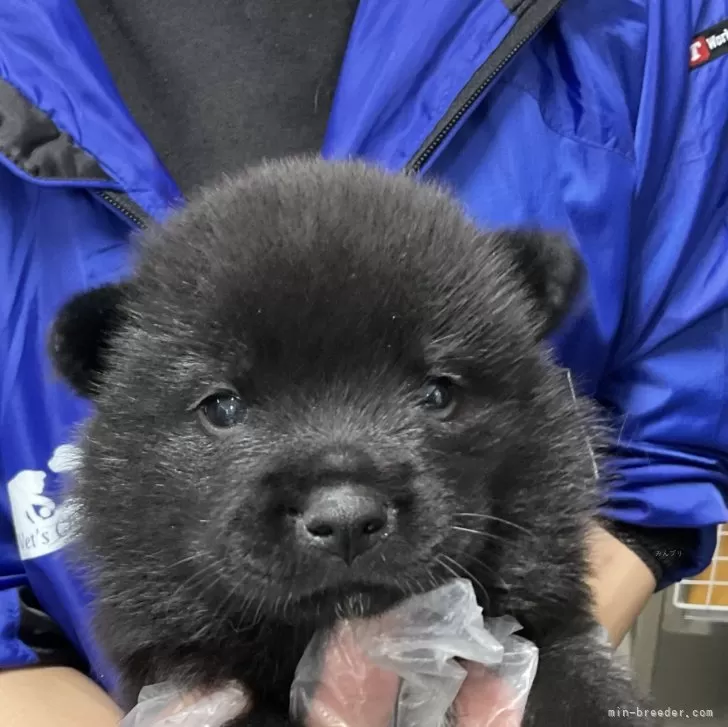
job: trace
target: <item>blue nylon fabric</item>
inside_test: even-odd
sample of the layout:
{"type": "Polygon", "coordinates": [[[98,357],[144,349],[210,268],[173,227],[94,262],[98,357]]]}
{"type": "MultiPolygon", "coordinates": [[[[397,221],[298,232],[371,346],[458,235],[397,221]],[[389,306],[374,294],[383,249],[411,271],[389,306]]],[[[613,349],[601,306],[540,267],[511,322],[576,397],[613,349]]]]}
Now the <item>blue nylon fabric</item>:
{"type": "MultiPolygon", "coordinates": [[[[142,133],[133,122],[116,90],[95,44],[73,0],[8,0],[0,5],[0,78],[10,83],[38,108],[49,114],[57,125],[100,162],[102,167],[116,183],[85,182],[78,186],[124,189],[140,206],[161,217],[171,203],[180,197],[179,192],[142,133]]],[[[59,181],[36,181],[40,185],[69,186],[59,181]]]]}
{"type": "Polygon", "coordinates": [[[0,654],[3,658],[2,665],[8,664],[14,666],[32,666],[36,661],[35,653],[18,638],[17,627],[19,620],[19,605],[17,589],[0,590],[0,643],[2,647],[0,654]]]}
{"type": "MultiPolygon", "coordinates": [[[[618,478],[603,511],[611,517],[648,526],[669,525],[700,528],[703,536],[688,568],[666,575],[663,585],[704,568],[713,552],[716,523],[728,520],[723,495],[727,488],[728,270],[726,216],[728,193],[728,101],[722,91],[728,80],[728,56],[688,74],[688,46],[695,32],[728,18],[728,0],[689,0],[666,4],[642,0],[567,0],[553,21],[518,54],[423,171],[452,185],[472,215],[485,225],[533,224],[566,231],[584,256],[592,280],[579,308],[553,340],[558,360],[572,369],[578,388],[598,398],[612,414],[618,446],[611,466],[618,478]]],[[[90,184],[38,183],[0,159],[0,371],[0,667],[25,664],[34,658],[16,638],[17,586],[27,583],[95,668],[95,677],[109,689],[114,683],[88,633],[88,594],[64,557],[64,549],[20,560],[6,483],[29,470],[45,476],[44,494],[58,502],[64,485],[47,464],[56,448],[72,440],[74,428],[88,408],[50,377],[43,349],[45,330],[61,302],[74,292],[124,275],[129,265],[128,227],[94,197],[90,184]]],[[[402,167],[452,100],[514,23],[499,0],[361,0],[342,73],[323,152],[331,158],[363,156],[395,171],[402,167]]],[[[12,83],[99,160],[115,181],[154,217],[162,218],[180,194],[122,105],[70,0],[6,0],[0,9],[0,77],[12,83]]]]}
{"type": "Polygon", "coordinates": [[[324,155],[331,158],[344,158],[354,155],[372,159],[395,171],[404,167],[477,69],[488,57],[514,24],[514,20],[501,3],[460,0],[427,3],[425,12],[423,4],[411,1],[386,3],[381,0],[360,0],[341,71],[323,150],[324,155]]]}
{"type": "Polygon", "coordinates": [[[29,584],[43,607],[62,627],[73,644],[93,661],[97,676],[108,689],[112,687],[89,633],[88,597],[83,584],[59,551],[20,561],[13,525],[9,492],[14,478],[25,469],[45,475],[43,494],[60,504],[64,482],[46,466],[56,447],[73,440],[75,426],[89,413],[87,404],[72,394],[53,377],[45,352],[46,333],[55,312],[65,299],[77,292],[123,276],[128,264],[127,226],[86,192],[31,185],[0,165],[0,282],[0,421],[2,425],[0,440],[0,577],[3,610],[0,614],[0,666],[26,663],[31,655],[14,636],[14,626],[2,618],[17,615],[17,587],[29,584]]]}

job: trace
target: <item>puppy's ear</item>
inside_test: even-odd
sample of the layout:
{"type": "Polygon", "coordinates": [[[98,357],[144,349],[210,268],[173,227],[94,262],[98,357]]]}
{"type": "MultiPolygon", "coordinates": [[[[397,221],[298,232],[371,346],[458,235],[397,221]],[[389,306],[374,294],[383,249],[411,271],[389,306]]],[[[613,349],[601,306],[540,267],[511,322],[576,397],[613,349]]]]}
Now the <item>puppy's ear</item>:
{"type": "Polygon", "coordinates": [[[505,235],[505,243],[512,252],[516,266],[526,284],[529,294],[537,310],[542,314],[542,322],[539,329],[540,338],[546,337],[558,328],[570,311],[580,292],[585,280],[585,269],[581,259],[564,238],[556,234],[533,231],[507,231],[505,235]]]}
{"type": "Polygon", "coordinates": [[[96,395],[105,366],[105,358],[111,338],[120,329],[127,318],[123,304],[131,292],[128,282],[104,286],[81,293],[69,300],[61,309],[52,326],[49,339],[49,353],[56,371],[80,396],[91,399],[96,395]]]}

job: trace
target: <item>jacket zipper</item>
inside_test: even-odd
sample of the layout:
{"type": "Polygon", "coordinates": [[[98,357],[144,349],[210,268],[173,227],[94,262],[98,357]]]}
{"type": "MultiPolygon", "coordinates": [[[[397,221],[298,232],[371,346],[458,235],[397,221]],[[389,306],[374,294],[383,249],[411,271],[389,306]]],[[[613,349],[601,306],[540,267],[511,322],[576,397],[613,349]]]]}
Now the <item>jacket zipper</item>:
{"type": "Polygon", "coordinates": [[[563,0],[538,0],[526,9],[508,34],[487,60],[478,70],[405,167],[405,172],[409,174],[417,174],[443,143],[454,128],[472,106],[479,100],[490,85],[508,63],[546,24],[562,4],[563,0]]]}
{"type": "MultiPolygon", "coordinates": [[[[482,96],[493,81],[510,61],[546,24],[562,4],[564,0],[536,0],[523,13],[506,37],[476,73],[407,165],[404,171],[410,174],[417,174],[447,138],[450,133],[467,112],[482,96]]],[[[97,194],[107,204],[136,226],[143,230],[148,228],[148,216],[124,194],[102,191],[97,194]]]]}
{"type": "Polygon", "coordinates": [[[125,194],[105,191],[96,192],[103,201],[140,229],[144,230],[148,228],[148,217],[141,208],[134,204],[125,194]]]}

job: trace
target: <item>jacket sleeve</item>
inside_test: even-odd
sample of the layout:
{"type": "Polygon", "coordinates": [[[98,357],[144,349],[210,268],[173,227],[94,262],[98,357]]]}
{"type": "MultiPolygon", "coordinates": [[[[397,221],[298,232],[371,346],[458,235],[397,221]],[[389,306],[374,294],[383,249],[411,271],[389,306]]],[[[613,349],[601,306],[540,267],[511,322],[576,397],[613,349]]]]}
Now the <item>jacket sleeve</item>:
{"type": "Polygon", "coordinates": [[[73,668],[84,673],[88,673],[88,666],[64,635],[60,628],[41,607],[28,586],[6,588],[0,591],[0,670],[21,668],[31,666],[65,666],[73,668]]]}
{"type": "Polygon", "coordinates": [[[22,629],[22,611],[20,597],[20,586],[23,581],[22,567],[19,560],[13,527],[9,513],[9,508],[6,498],[8,478],[0,456],[0,531],[0,669],[13,668],[34,665],[38,660],[31,647],[25,643],[21,635],[22,629]]]}
{"type": "Polygon", "coordinates": [[[34,665],[39,662],[33,650],[23,641],[20,634],[21,626],[21,610],[19,596],[19,590],[15,588],[4,588],[0,593],[0,670],[34,665]]]}
{"type": "MultiPolygon", "coordinates": [[[[654,572],[660,588],[701,571],[707,566],[715,549],[717,524],[728,520],[724,497],[728,489],[726,470],[728,443],[725,430],[726,366],[728,334],[726,311],[722,307],[701,317],[688,309],[681,312],[685,317],[678,332],[666,337],[639,358],[614,371],[604,394],[620,419],[612,466],[615,483],[603,512],[606,517],[622,524],[611,531],[641,556],[654,572]]],[[[678,305],[668,305],[664,315],[680,316],[678,305]]],[[[728,286],[728,268],[723,271],[725,278],[718,287],[728,286]]]]}
{"type": "MultiPolygon", "coordinates": [[[[5,493],[0,492],[0,670],[42,665],[53,666],[68,666],[87,672],[87,665],[51,616],[44,610],[32,590],[22,562],[19,558],[13,526],[5,498],[5,493]]],[[[0,482],[4,486],[8,481],[0,459],[0,482]]]]}
{"type": "MultiPolygon", "coordinates": [[[[728,85],[728,58],[721,58],[691,72],[688,68],[688,46],[709,14],[693,12],[699,4],[708,12],[716,3],[694,0],[675,14],[658,4],[652,14],[645,55],[645,70],[635,131],[635,163],[637,182],[633,204],[627,291],[609,370],[597,395],[615,415],[617,436],[612,464],[616,480],[603,514],[634,532],[672,531],[684,550],[679,557],[666,558],[658,580],[661,587],[705,569],[714,553],[717,524],[728,520],[725,498],[728,488],[728,99],[714,90],[728,85]]],[[[659,544],[652,555],[661,556],[659,544]]]]}

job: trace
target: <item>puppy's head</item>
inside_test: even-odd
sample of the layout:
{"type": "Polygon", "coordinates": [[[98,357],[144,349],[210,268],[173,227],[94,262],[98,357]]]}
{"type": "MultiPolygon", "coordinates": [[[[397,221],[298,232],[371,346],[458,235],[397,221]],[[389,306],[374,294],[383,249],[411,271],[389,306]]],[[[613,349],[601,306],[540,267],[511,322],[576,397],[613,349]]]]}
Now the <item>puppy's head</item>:
{"type": "Polygon", "coordinates": [[[167,617],[194,622],[220,612],[241,616],[249,608],[297,617],[326,613],[349,602],[375,610],[406,594],[468,571],[465,557],[536,525],[524,502],[546,511],[554,482],[581,477],[582,454],[569,396],[543,350],[542,339],[561,321],[578,286],[581,267],[575,255],[560,239],[537,233],[505,232],[486,234],[476,228],[444,191],[359,165],[301,161],[265,166],[208,192],[161,229],[146,235],[135,275],[124,284],[91,291],[69,302],[56,321],[50,344],[57,369],[78,392],[95,400],[95,414],[86,430],[76,492],[82,506],[84,542],[101,568],[100,587],[106,598],[145,617],[161,605],[167,617]]]}

